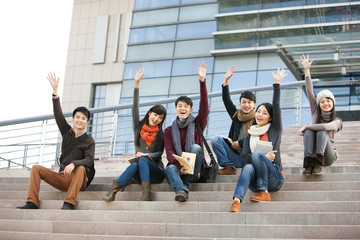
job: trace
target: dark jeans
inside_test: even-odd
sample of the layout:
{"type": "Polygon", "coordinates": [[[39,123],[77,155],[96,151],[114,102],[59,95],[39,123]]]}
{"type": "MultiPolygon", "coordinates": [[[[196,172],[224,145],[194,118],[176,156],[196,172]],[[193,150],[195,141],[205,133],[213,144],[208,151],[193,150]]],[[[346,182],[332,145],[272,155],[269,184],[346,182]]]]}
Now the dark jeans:
{"type": "Polygon", "coordinates": [[[194,170],[194,174],[192,175],[188,174],[182,175],[180,174],[180,170],[174,165],[169,165],[165,170],[165,176],[169,183],[172,188],[173,188],[174,192],[177,192],[182,189],[186,191],[187,192],[189,192],[188,187],[194,182],[198,182],[200,175],[203,157],[203,151],[202,149],[199,145],[195,144],[190,147],[190,148],[189,152],[194,153],[196,153],[196,157],[194,170]]]}
{"type": "Polygon", "coordinates": [[[233,168],[241,168],[247,164],[245,160],[243,155],[240,153],[236,153],[225,141],[223,137],[219,136],[215,136],[211,141],[212,148],[216,155],[217,156],[218,164],[223,167],[227,165],[231,166],[233,168]]]}
{"type": "Polygon", "coordinates": [[[310,157],[314,155],[316,153],[323,155],[325,160],[324,162],[324,166],[329,166],[333,164],[337,159],[337,153],[333,148],[327,133],[326,131],[315,131],[307,129],[305,131],[303,139],[304,143],[304,157],[310,157]]]}
{"type": "Polygon", "coordinates": [[[160,168],[154,163],[150,160],[145,157],[138,158],[138,162],[133,162],[116,180],[122,185],[120,186],[125,186],[132,181],[138,184],[140,184],[144,181],[154,183],[160,183],[163,181],[164,177],[164,170],[160,168]]]}
{"type": "Polygon", "coordinates": [[[284,178],[280,170],[279,166],[273,164],[263,153],[255,152],[251,154],[252,164],[248,164],[243,167],[235,189],[234,196],[232,197],[238,197],[242,201],[249,187],[251,191],[256,192],[263,190],[274,191],[278,191],[282,186],[284,182],[284,178]]]}

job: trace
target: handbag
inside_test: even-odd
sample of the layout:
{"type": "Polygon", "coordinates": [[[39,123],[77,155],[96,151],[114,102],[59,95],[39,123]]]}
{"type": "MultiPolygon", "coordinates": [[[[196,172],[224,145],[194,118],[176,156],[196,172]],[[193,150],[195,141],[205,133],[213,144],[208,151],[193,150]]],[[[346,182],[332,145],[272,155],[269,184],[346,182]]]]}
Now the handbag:
{"type": "Polygon", "coordinates": [[[204,161],[205,168],[204,175],[200,177],[199,182],[204,183],[214,183],[218,174],[218,171],[219,167],[217,162],[200,128],[196,121],[195,122],[195,126],[202,139],[205,146],[207,150],[211,160],[209,165],[206,161],[206,158],[204,161]]]}

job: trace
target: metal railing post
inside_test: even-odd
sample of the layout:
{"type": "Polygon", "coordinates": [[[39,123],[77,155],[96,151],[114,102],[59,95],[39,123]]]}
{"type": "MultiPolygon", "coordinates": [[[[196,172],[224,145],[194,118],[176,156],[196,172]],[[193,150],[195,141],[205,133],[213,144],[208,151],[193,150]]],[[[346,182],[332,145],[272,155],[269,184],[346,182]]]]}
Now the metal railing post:
{"type": "Polygon", "coordinates": [[[298,117],[297,126],[301,126],[302,124],[302,99],[303,93],[302,95],[303,90],[302,86],[298,86],[299,92],[298,105],[299,103],[299,112],[298,117]]]}
{"type": "Polygon", "coordinates": [[[47,121],[49,120],[43,120],[41,136],[40,142],[39,157],[39,165],[42,165],[43,163],[43,162],[45,147],[46,131],[47,127],[47,121]]]}
{"type": "MultiPolygon", "coordinates": [[[[28,145],[25,145],[24,147],[23,162],[23,167],[26,166],[27,156],[28,145]]],[[[9,162],[10,164],[10,161],[9,162]]]]}
{"type": "Polygon", "coordinates": [[[115,155],[116,145],[116,139],[117,131],[118,123],[117,125],[118,119],[118,110],[115,110],[113,114],[113,128],[110,148],[111,149],[110,154],[110,156],[114,156],[115,155]]]}

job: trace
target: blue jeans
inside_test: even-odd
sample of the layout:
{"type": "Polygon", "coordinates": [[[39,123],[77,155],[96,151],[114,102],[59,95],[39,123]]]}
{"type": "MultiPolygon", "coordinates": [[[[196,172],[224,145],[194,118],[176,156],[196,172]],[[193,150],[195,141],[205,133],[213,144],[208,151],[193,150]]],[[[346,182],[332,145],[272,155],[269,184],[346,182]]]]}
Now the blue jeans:
{"type": "Polygon", "coordinates": [[[282,186],[284,182],[284,178],[280,170],[279,166],[272,163],[270,161],[263,153],[255,152],[251,154],[252,164],[248,164],[244,166],[242,170],[235,189],[234,196],[232,197],[237,197],[242,201],[249,187],[251,191],[256,192],[264,190],[273,191],[278,191],[282,186]]]}
{"type": "Polygon", "coordinates": [[[218,163],[219,165],[223,167],[227,165],[231,166],[233,169],[236,168],[241,168],[247,164],[245,160],[243,155],[235,152],[225,141],[223,137],[219,136],[215,136],[215,137],[211,139],[211,144],[214,151],[217,157],[218,163]]]}
{"type": "Polygon", "coordinates": [[[190,148],[189,152],[194,153],[196,154],[196,158],[195,162],[194,173],[193,175],[188,174],[182,175],[180,174],[180,170],[174,165],[169,165],[165,170],[165,176],[169,183],[172,188],[173,188],[174,192],[177,192],[182,189],[186,191],[187,192],[189,192],[188,188],[192,182],[198,182],[202,165],[203,155],[203,151],[202,149],[199,145],[195,144],[190,147],[190,148]]]}
{"type": "Polygon", "coordinates": [[[140,157],[137,162],[133,162],[116,180],[124,187],[132,181],[138,184],[141,184],[141,182],[160,183],[163,181],[164,177],[164,170],[160,168],[154,163],[150,160],[145,157],[140,157]]]}

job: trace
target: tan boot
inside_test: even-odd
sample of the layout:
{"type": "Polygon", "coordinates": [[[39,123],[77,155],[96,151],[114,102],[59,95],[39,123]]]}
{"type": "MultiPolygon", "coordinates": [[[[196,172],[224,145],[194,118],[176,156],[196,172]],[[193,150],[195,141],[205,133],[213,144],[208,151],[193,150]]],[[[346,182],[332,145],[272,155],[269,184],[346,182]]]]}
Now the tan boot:
{"type": "Polygon", "coordinates": [[[111,188],[108,192],[107,195],[102,199],[105,201],[113,201],[115,200],[115,196],[118,191],[121,190],[122,187],[120,183],[116,180],[115,181],[114,179],[113,184],[111,188]]]}
{"type": "Polygon", "coordinates": [[[250,198],[250,200],[256,202],[260,202],[271,201],[270,193],[269,193],[264,190],[260,191],[259,191],[256,196],[250,198]]]}
{"type": "Polygon", "coordinates": [[[218,175],[235,175],[236,173],[236,169],[233,169],[231,166],[227,165],[222,169],[222,170],[218,172],[218,175]]]}
{"type": "Polygon", "coordinates": [[[142,184],[142,188],[143,190],[142,195],[140,199],[140,201],[149,201],[153,200],[151,198],[151,183],[149,182],[143,181],[142,184]]]}

